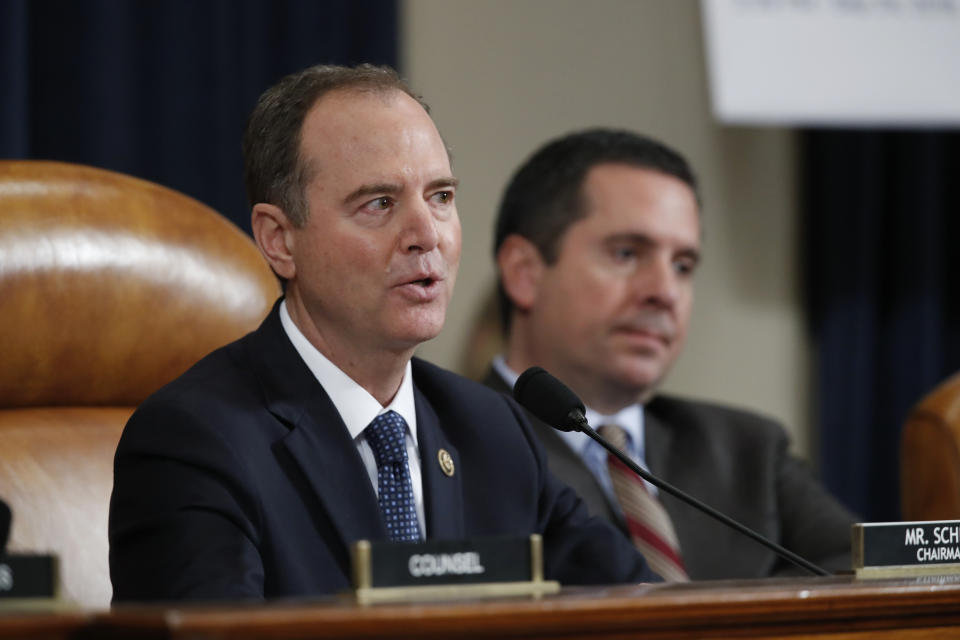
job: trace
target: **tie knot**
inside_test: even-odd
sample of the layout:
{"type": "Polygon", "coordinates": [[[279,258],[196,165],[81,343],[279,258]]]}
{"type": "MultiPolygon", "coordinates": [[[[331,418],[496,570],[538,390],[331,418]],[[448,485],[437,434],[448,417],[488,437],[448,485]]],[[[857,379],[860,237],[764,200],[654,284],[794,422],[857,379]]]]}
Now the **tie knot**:
{"type": "Polygon", "coordinates": [[[628,436],[626,431],[618,425],[614,424],[606,424],[598,427],[596,432],[617,448],[621,450],[626,450],[628,443],[628,436]]]}
{"type": "Polygon", "coordinates": [[[407,426],[405,420],[397,413],[391,410],[376,417],[365,430],[366,437],[373,451],[378,467],[386,463],[397,462],[403,462],[407,461],[406,443],[405,439],[407,426]]]}

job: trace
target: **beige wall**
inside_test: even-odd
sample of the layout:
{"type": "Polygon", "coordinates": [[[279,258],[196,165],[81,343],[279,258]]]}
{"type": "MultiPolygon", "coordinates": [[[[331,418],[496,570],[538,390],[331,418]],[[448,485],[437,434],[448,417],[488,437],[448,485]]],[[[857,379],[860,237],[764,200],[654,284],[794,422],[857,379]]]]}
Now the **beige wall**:
{"type": "Polygon", "coordinates": [[[686,154],[699,174],[705,205],[705,248],[691,333],[686,350],[665,386],[671,391],[753,408],[781,419],[793,434],[799,451],[808,453],[808,346],[801,318],[797,261],[795,135],[784,129],[722,127],[710,115],[698,2],[687,0],[405,0],[403,12],[403,66],[413,86],[426,96],[441,130],[453,150],[455,172],[463,183],[457,194],[464,235],[463,258],[455,296],[443,334],[420,349],[420,355],[455,370],[473,320],[495,278],[490,249],[493,220],[502,187],[515,167],[539,144],[568,130],[597,125],[626,127],[657,136],[686,154]]]}

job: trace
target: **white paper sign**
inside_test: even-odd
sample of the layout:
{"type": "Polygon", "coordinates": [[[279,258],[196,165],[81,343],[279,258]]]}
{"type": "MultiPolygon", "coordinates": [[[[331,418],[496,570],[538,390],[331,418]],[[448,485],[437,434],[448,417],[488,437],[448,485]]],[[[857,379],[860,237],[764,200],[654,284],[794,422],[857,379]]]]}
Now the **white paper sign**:
{"type": "Polygon", "coordinates": [[[720,121],[731,124],[949,126],[960,125],[960,0],[701,0],[713,112],[720,121]]]}

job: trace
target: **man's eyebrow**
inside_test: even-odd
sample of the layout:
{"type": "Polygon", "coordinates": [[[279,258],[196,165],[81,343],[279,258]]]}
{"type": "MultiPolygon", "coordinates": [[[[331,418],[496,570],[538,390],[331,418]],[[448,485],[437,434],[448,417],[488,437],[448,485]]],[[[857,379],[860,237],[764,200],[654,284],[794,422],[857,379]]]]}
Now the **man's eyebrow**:
{"type": "Polygon", "coordinates": [[[361,197],[381,194],[394,195],[403,191],[403,189],[401,185],[390,183],[374,183],[376,184],[363,185],[358,188],[345,197],[343,203],[347,204],[361,197]]]}
{"type": "Polygon", "coordinates": [[[678,252],[679,256],[690,258],[695,264],[699,264],[701,260],[701,251],[696,248],[691,247],[689,248],[685,248],[678,252]]]}
{"type": "Polygon", "coordinates": [[[648,245],[653,245],[657,243],[647,234],[636,232],[622,232],[618,233],[612,234],[604,238],[604,242],[611,244],[627,242],[635,244],[648,245]]]}
{"type": "Polygon", "coordinates": [[[427,186],[427,190],[432,190],[446,187],[455,188],[459,185],[459,180],[452,176],[448,177],[437,179],[430,182],[427,186]]]}
{"type": "MultiPolygon", "coordinates": [[[[374,195],[395,195],[402,192],[403,188],[401,185],[392,183],[373,183],[375,184],[363,185],[352,192],[345,197],[343,203],[347,204],[359,198],[374,195]]],[[[454,188],[458,186],[459,182],[457,178],[450,176],[431,181],[427,186],[427,190],[432,190],[446,187],[450,188],[454,188]]]]}
{"type": "MultiPolygon", "coordinates": [[[[645,233],[631,232],[612,234],[603,240],[610,244],[623,242],[627,242],[639,245],[652,246],[657,245],[658,241],[645,233]]],[[[675,251],[679,255],[691,258],[698,262],[701,258],[701,252],[699,247],[692,246],[681,246],[675,251]]]]}

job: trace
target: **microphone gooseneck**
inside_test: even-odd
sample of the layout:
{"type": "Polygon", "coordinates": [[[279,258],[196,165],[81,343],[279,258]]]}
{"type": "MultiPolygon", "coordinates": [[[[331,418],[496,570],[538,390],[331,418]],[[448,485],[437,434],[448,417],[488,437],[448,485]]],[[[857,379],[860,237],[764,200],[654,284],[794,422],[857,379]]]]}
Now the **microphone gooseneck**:
{"type": "Polygon", "coordinates": [[[773,551],[783,558],[815,575],[828,576],[829,572],[770,540],[758,533],[644,470],[625,454],[608,442],[589,425],[585,417],[585,407],[577,395],[562,382],[540,367],[533,367],[526,370],[518,379],[514,387],[514,399],[539,419],[557,429],[565,431],[582,431],[629,467],[634,473],[655,486],[752,539],[773,551]]]}

